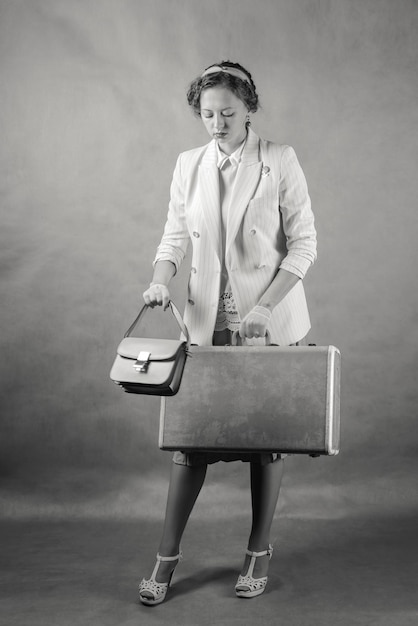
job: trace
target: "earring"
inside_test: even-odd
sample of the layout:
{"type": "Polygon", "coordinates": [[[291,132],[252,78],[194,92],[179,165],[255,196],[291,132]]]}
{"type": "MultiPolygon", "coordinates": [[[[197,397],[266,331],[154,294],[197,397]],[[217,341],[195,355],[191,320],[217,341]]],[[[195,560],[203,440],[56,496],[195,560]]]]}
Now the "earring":
{"type": "Polygon", "coordinates": [[[252,125],[251,124],[250,116],[251,115],[247,114],[246,119],[246,125],[247,127],[252,125]]]}

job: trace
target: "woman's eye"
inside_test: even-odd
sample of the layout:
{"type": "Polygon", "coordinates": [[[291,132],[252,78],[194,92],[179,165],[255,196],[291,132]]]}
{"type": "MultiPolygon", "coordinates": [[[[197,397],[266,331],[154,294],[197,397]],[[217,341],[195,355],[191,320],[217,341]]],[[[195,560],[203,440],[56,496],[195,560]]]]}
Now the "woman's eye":
{"type": "Polygon", "coordinates": [[[230,114],[225,114],[222,116],[227,117],[228,117],[228,118],[233,116],[235,114],[232,113],[230,114]]]}

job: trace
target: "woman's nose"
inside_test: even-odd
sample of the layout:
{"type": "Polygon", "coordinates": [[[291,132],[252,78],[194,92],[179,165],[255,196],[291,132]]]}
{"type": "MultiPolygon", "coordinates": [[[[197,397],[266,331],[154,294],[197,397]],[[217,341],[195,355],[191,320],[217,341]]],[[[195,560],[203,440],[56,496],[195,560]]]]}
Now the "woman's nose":
{"type": "Polygon", "coordinates": [[[224,126],[224,120],[221,115],[215,115],[214,118],[214,126],[216,130],[221,130],[224,126]]]}

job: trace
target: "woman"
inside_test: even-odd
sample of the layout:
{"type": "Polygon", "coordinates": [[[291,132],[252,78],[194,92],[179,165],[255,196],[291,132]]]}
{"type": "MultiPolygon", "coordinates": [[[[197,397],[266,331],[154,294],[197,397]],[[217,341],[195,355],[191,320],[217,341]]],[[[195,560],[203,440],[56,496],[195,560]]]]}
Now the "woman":
{"type": "MultiPolygon", "coordinates": [[[[316,258],[316,234],[305,178],[292,148],[262,140],[250,128],[250,115],[258,110],[258,96],[250,73],[239,64],[227,61],[209,67],[191,83],[187,96],[189,104],[201,119],[211,138],[207,145],[180,154],[174,171],[167,221],[154,263],[153,280],[143,295],[146,305],[167,307],[170,299],[169,284],[185,256],[188,244],[192,242],[193,254],[184,318],[193,343],[200,345],[224,345],[231,342],[231,333],[236,331],[250,343],[263,342],[268,329],[273,343],[281,345],[296,344],[304,338],[311,327],[302,282],[307,270],[316,258]]],[[[247,461],[251,463],[252,526],[243,567],[235,588],[237,597],[252,597],[262,594],[267,582],[268,564],[271,557],[270,530],[278,498],[283,470],[283,459],[281,454],[215,454],[175,452],[173,461],[163,533],[154,570],[150,579],[143,579],[140,585],[140,601],[148,605],[158,604],[164,600],[174,570],[180,558],[180,541],[188,519],[205,478],[208,463],[237,460],[247,461]]]]}

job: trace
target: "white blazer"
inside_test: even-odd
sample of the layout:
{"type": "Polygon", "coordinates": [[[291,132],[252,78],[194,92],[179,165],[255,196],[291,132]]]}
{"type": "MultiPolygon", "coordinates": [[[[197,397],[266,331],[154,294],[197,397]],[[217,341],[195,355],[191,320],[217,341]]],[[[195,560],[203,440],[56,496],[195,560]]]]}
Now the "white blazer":
{"type": "MultiPolygon", "coordinates": [[[[292,147],[272,143],[261,139],[250,128],[238,169],[232,196],[227,225],[225,253],[225,264],[241,320],[255,306],[274,278],[279,268],[285,269],[302,278],[316,257],[316,230],[305,178],[292,147]]],[[[168,214],[163,236],[154,261],[169,260],[178,268],[184,259],[190,240],[193,248],[192,261],[184,319],[190,333],[192,342],[199,345],[211,345],[218,307],[222,262],[221,216],[216,144],[214,140],[208,144],[179,155],[173,176],[168,214]]],[[[297,342],[306,335],[311,326],[302,281],[298,281],[296,285],[274,309],[269,327],[273,344],[286,345],[297,342]]]]}

